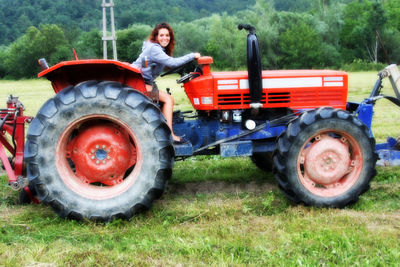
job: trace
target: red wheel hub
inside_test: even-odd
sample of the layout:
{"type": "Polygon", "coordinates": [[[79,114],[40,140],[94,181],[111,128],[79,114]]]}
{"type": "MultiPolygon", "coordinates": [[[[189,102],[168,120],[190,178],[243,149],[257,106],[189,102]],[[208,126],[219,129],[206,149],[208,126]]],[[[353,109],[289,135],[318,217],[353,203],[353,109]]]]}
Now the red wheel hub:
{"type": "Polygon", "coordinates": [[[132,128],[124,122],[111,116],[102,114],[91,114],[93,115],[84,116],[68,125],[60,135],[56,145],[56,167],[61,179],[67,187],[82,196],[92,199],[108,199],[122,194],[130,188],[135,183],[141,172],[141,167],[143,162],[142,151],[140,144],[132,128]]]}
{"type": "Polygon", "coordinates": [[[328,185],[336,182],[342,178],[345,174],[349,172],[349,165],[350,161],[348,145],[339,140],[326,135],[316,137],[317,142],[315,142],[306,150],[305,154],[304,169],[304,176],[314,181],[319,184],[328,185]]]}
{"type": "Polygon", "coordinates": [[[363,164],[361,147],[355,139],[343,132],[331,131],[324,131],[314,136],[307,141],[299,153],[297,165],[298,176],[301,183],[312,193],[324,197],[330,197],[337,196],[344,193],[355,184],[360,174],[363,164]]]}
{"type": "Polygon", "coordinates": [[[117,126],[112,124],[98,124],[79,131],[77,136],[70,141],[67,146],[67,151],[66,156],[70,158],[75,166],[75,174],[86,183],[101,183],[107,185],[114,185],[122,182],[125,174],[126,170],[136,162],[136,150],[130,141],[128,135],[117,126]]]}

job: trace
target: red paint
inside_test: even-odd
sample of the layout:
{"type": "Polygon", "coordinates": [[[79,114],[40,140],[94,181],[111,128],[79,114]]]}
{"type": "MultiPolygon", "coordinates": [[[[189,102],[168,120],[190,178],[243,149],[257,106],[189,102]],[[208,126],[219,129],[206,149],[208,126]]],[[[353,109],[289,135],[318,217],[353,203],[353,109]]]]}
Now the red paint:
{"type": "MultiPolygon", "coordinates": [[[[322,82],[320,86],[309,87],[306,85],[298,87],[289,87],[264,88],[262,100],[263,108],[276,108],[283,107],[295,109],[311,109],[324,106],[345,109],[346,107],[348,87],[348,77],[347,73],[341,71],[323,70],[274,70],[272,71],[262,71],[262,78],[267,84],[269,80],[276,79],[289,79],[320,78],[322,82]],[[325,79],[341,79],[341,84],[334,86],[325,86],[325,79]]],[[[203,75],[184,84],[185,90],[193,106],[197,110],[217,110],[246,109],[250,109],[250,90],[247,88],[242,88],[240,82],[248,79],[248,71],[210,72],[210,65],[213,61],[203,60],[198,60],[203,63],[203,75]],[[236,88],[220,90],[220,85],[224,86],[226,82],[237,80],[236,88]],[[213,97],[213,104],[202,104],[201,97],[213,97]]]]}
{"type": "Polygon", "coordinates": [[[22,176],[23,168],[23,163],[25,139],[25,123],[31,121],[33,117],[25,116],[23,114],[23,107],[21,103],[16,98],[12,98],[7,101],[7,109],[0,109],[0,120],[4,120],[6,118],[0,132],[0,157],[8,175],[9,179],[9,184],[17,182],[19,176],[22,176]],[[13,164],[11,165],[6,154],[6,149],[10,155],[16,155],[13,159],[13,164]],[[11,140],[14,135],[14,142],[11,140]],[[8,117],[6,119],[7,113],[8,117]]]}
{"type": "Polygon", "coordinates": [[[121,194],[130,188],[139,175],[143,159],[140,145],[133,131],[124,123],[117,118],[106,115],[93,115],[83,117],[67,126],[59,138],[56,147],[56,167],[59,174],[65,185],[73,191],[80,195],[88,198],[97,200],[111,198],[121,194]],[[104,144],[105,150],[110,157],[103,166],[90,158],[99,150],[103,149],[104,144]],[[134,167],[130,174],[124,177],[125,172],[134,164],[134,167]],[[71,166],[69,159],[74,163],[75,168],[71,166]],[[76,130],[79,130],[75,138],[76,130]]]}
{"type": "MultiPolygon", "coordinates": [[[[348,76],[346,72],[327,70],[275,70],[261,72],[265,84],[278,80],[294,80],[299,79],[298,84],[302,83],[301,79],[320,79],[321,83],[316,86],[307,86],[306,82],[303,86],[291,86],[289,81],[288,86],[264,87],[261,101],[264,108],[272,108],[311,109],[326,106],[345,109],[346,105],[348,88],[348,76]],[[325,79],[339,79],[340,82],[325,81],[325,79]]],[[[217,110],[250,109],[250,92],[248,88],[242,86],[244,81],[248,79],[248,71],[215,72],[211,72],[211,65],[214,60],[210,57],[202,57],[197,60],[202,67],[203,75],[193,79],[184,85],[185,91],[194,108],[198,110],[217,110]],[[236,87],[221,89],[221,86],[227,86],[229,81],[236,81],[236,87]],[[202,101],[203,97],[212,99],[212,103],[202,101]]],[[[128,63],[111,60],[94,59],[90,60],[78,60],[62,62],[38,74],[39,77],[45,77],[50,80],[56,93],[68,86],[77,84],[82,81],[91,80],[117,81],[145,93],[145,85],[140,70],[128,63]]]]}
{"type": "Polygon", "coordinates": [[[91,80],[116,81],[131,87],[142,92],[146,92],[144,82],[141,76],[141,70],[128,63],[113,60],[93,59],[88,59],[86,60],[78,60],[61,62],[39,73],[37,77],[45,77],[52,82],[53,89],[57,93],[68,86],[75,85],[81,82],[91,80]]]}
{"type": "Polygon", "coordinates": [[[71,159],[75,166],[77,176],[87,183],[102,183],[108,185],[114,185],[122,182],[124,177],[125,171],[136,162],[136,148],[130,143],[128,134],[122,129],[113,124],[109,125],[100,123],[101,124],[91,126],[79,131],[78,135],[71,140],[67,146],[67,156],[71,159]]]}

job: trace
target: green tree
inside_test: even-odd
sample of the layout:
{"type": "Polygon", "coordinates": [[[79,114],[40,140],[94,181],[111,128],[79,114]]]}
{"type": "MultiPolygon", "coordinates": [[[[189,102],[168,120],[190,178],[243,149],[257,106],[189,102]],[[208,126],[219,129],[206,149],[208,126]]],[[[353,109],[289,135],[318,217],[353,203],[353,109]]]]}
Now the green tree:
{"type": "Polygon", "coordinates": [[[150,35],[151,31],[151,27],[146,25],[140,24],[135,24],[129,28],[124,30],[117,31],[117,47],[118,59],[121,61],[132,62],[138,57],[142,50],[142,45],[146,38],[150,35]]]}
{"type": "Polygon", "coordinates": [[[384,30],[381,34],[383,44],[387,54],[388,58],[384,58],[385,62],[387,59],[392,63],[400,63],[400,0],[387,0],[383,2],[383,6],[388,19],[386,26],[384,30]]]}
{"type": "MultiPolygon", "coordinates": [[[[255,5],[247,10],[238,13],[237,17],[241,18],[240,22],[245,22],[253,25],[256,29],[256,33],[259,41],[261,53],[261,61],[263,69],[275,69],[277,66],[277,59],[276,52],[274,48],[278,46],[278,40],[279,34],[277,24],[272,20],[276,15],[276,11],[273,9],[271,4],[265,1],[261,0],[257,0],[255,5]]],[[[242,37],[246,41],[245,33],[241,33],[242,37]]],[[[243,49],[247,49],[244,46],[243,49]]]]}
{"type": "Polygon", "coordinates": [[[192,52],[199,52],[204,55],[208,53],[205,48],[207,42],[210,38],[210,18],[204,18],[188,23],[182,22],[173,26],[175,31],[176,45],[174,56],[180,56],[192,52]]]}
{"type": "MultiPolygon", "coordinates": [[[[36,61],[40,58],[46,58],[50,65],[62,60],[65,60],[70,57],[68,54],[69,46],[62,30],[57,25],[42,25],[38,29],[32,26],[27,30],[26,34],[21,37],[11,45],[5,59],[6,70],[8,75],[14,78],[26,78],[35,76],[40,69],[36,61]]],[[[69,54],[73,55],[70,51],[69,54]]]]}
{"type": "Polygon", "coordinates": [[[281,34],[280,39],[281,54],[279,60],[281,67],[286,68],[311,68],[320,67],[323,65],[322,58],[322,50],[321,41],[320,37],[315,30],[305,23],[302,22],[299,24],[291,27],[281,34]]]}
{"type": "Polygon", "coordinates": [[[395,63],[398,64],[400,63],[400,31],[394,28],[386,28],[381,34],[382,41],[384,45],[384,49],[386,50],[386,55],[385,53],[381,53],[382,57],[381,61],[384,62],[391,64],[395,63]]]}
{"type": "Polygon", "coordinates": [[[303,12],[309,10],[311,7],[312,1],[308,0],[287,0],[283,1],[279,0],[274,0],[274,6],[277,10],[282,11],[298,11],[303,12]]]}
{"type": "Polygon", "coordinates": [[[353,2],[347,5],[345,9],[344,24],[340,36],[343,54],[347,62],[351,62],[355,59],[360,59],[364,60],[377,61],[378,51],[378,44],[376,36],[376,31],[381,31],[384,27],[386,20],[385,12],[380,2],[371,2],[368,0],[363,0],[361,1],[353,2]]]}
{"type": "Polygon", "coordinates": [[[0,46],[0,78],[3,78],[6,74],[5,60],[7,55],[7,47],[3,46],[0,46]]]}
{"type": "Polygon", "coordinates": [[[246,40],[237,28],[238,23],[237,18],[228,16],[226,13],[222,16],[216,15],[211,16],[210,38],[205,45],[205,53],[213,57],[214,59],[214,66],[218,68],[231,69],[235,69],[244,68],[246,65],[246,40]]]}
{"type": "Polygon", "coordinates": [[[79,39],[73,45],[75,48],[79,58],[82,59],[86,59],[101,58],[103,57],[103,53],[102,36],[99,30],[93,30],[89,32],[84,32],[81,34],[79,39]]]}
{"type": "Polygon", "coordinates": [[[395,29],[399,31],[400,31],[400,0],[385,0],[383,4],[384,9],[387,15],[388,21],[388,27],[395,29]]]}
{"type": "Polygon", "coordinates": [[[322,52],[321,57],[323,67],[332,67],[337,68],[341,66],[343,61],[342,57],[340,53],[341,46],[340,41],[340,34],[343,24],[344,13],[345,5],[339,1],[319,0],[312,12],[313,16],[313,24],[315,29],[322,40],[321,47],[322,45],[322,52]]]}

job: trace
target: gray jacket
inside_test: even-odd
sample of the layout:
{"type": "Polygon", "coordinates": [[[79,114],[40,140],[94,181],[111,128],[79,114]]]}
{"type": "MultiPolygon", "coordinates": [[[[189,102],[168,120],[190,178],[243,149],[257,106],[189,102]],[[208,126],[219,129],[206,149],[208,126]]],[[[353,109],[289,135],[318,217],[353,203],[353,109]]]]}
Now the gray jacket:
{"type": "Polygon", "coordinates": [[[165,67],[173,68],[178,67],[187,63],[195,58],[194,52],[181,57],[175,58],[169,56],[165,53],[164,49],[158,43],[154,43],[147,41],[143,43],[142,51],[137,60],[131,64],[135,66],[141,68],[143,77],[146,81],[152,83],[156,77],[158,77],[165,67]],[[151,64],[156,63],[155,67],[153,71],[151,69],[151,64]],[[147,68],[145,65],[145,61],[147,61],[147,68]]]}

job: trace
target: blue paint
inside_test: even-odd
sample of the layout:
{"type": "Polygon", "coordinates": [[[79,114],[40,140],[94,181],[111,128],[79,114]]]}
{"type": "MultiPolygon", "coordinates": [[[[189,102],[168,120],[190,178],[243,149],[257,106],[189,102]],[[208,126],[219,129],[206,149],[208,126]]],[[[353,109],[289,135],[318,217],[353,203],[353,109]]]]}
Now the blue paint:
{"type": "MultiPolygon", "coordinates": [[[[182,145],[175,146],[175,156],[189,156],[193,154],[193,152],[199,148],[220,140],[248,132],[248,130],[243,127],[241,123],[230,122],[223,122],[216,120],[201,118],[198,119],[182,120],[175,121],[173,127],[175,134],[180,136],[184,135],[190,140],[191,148],[186,148],[184,149],[182,145]]],[[[223,156],[248,156],[252,154],[248,151],[267,152],[274,151],[276,139],[286,128],[285,126],[271,126],[267,124],[264,128],[259,131],[253,133],[232,141],[239,142],[243,142],[237,144],[238,152],[232,152],[232,147],[228,146],[224,148],[223,156]]],[[[265,122],[258,122],[259,125],[265,122]]],[[[215,154],[219,152],[217,151],[212,153],[215,154]]]]}

